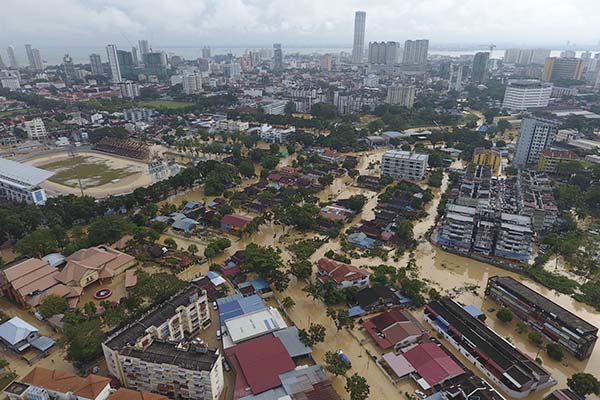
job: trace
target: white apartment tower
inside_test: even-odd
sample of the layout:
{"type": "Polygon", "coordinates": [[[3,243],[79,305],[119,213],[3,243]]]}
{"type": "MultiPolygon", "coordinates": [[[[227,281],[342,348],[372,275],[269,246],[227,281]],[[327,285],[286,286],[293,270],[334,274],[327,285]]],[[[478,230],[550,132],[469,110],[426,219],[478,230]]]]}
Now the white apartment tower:
{"type": "Polygon", "coordinates": [[[416,85],[402,85],[398,84],[388,87],[386,99],[386,103],[395,105],[399,105],[408,108],[412,108],[414,103],[416,92],[416,85]]]}
{"type": "Polygon", "coordinates": [[[429,40],[422,39],[420,40],[406,40],[405,42],[402,63],[406,65],[421,65],[426,64],[427,60],[429,40]]]}
{"type": "Polygon", "coordinates": [[[138,42],[138,46],[141,54],[142,56],[150,52],[149,44],[147,40],[139,40],[138,42]]]}
{"type": "Polygon", "coordinates": [[[7,49],[8,61],[9,67],[14,68],[16,69],[19,66],[17,60],[15,53],[15,49],[13,45],[9,45],[7,49]]]}
{"type": "Polygon", "coordinates": [[[516,80],[509,82],[506,88],[502,107],[509,110],[522,111],[533,108],[547,107],[553,90],[553,84],[543,83],[538,80],[516,80]]]}
{"type": "Polygon", "coordinates": [[[106,48],[107,55],[110,67],[112,80],[114,83],[118,83],[122,81],[122,77],[119,64],[118,62],[117,49],[116,45],[110,44],[106,48]]]}
{"type": "Polygon", "coordinates": [[[428,155],[406,151],[398,150],[389,150],[382,156],[381,171],[382,175],[386,175],[396,179],[403,179],[413,181],[421,181],[425,175],[428,162],[428,155]]]}
{"type": "Polygon", "coordinates": [[[202,78],[200,73],[189,73],[183,75],[182,82],[183,90],[185,94],[194,94],[201,93],[203,89],[202,88],[202,78]]]}
{"type": "Polygon", "coordinates": [[[356,11],[355,15],[354,24],[354,33],[352,53],[352,63],[360,63],[363,61],[364,47],[365,38],[366,18],[366,12],[362,11],[356,11]]]}
{"type": "Polygon", "coordinates": [[[520,129],[514,159],[514,164],[520,167],[535,166],[539,160],[541,152],[552,144],[558,131],[558,123],[554,121],[535,117],[528,117],[523,119],[520,129]]]}
{"type": "Polygon", "coordinates": [[[104,69],[102,63],[101,56],[98,54],[93,54],[89,55],[91,68],[92,75],[99,76],[103,76],[104,74],[104,69]]]}

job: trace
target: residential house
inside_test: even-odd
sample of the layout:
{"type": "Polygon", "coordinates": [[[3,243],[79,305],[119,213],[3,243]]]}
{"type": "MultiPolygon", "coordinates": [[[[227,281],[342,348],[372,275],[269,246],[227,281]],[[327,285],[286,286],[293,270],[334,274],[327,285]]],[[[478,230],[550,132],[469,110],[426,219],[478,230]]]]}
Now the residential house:
{"type": "Polygon", "coordinates": [[[14,317],[0,325],[0,342],[15,352],[20,353],[31,347],[43,352],[47,351],[54,346],[55,342],[51,339],[47,337],[38,335],[38,329],[18,317],[14,317]]]}
{"type": "Polygon", "coordinates": [[[228,214],[222,217],[220,222],[222,230],[226,232],[231,233],[239,234],[253,219],[249,217],[235,214],[228,214]]]}
{"type": "Polygon", "coordinates": [[[322,258],[317,261],[317,277],[320,281],[325,282],[330,280],[334,282],[335,286],[340,289],[351,287],[364,287],[368,285],[369,281],[369,274],[354,266],[331,259],[327,258],[322,258]]]}
{"type": "Polygon", "coordinates": [[[396,350],[406,347],[417,342],[424,332],[405,311],[398,309],[393,309],[380,314],[367,320],[363,325],[366,331],[381,348],[385,350],[392,348],[396,350]]]}

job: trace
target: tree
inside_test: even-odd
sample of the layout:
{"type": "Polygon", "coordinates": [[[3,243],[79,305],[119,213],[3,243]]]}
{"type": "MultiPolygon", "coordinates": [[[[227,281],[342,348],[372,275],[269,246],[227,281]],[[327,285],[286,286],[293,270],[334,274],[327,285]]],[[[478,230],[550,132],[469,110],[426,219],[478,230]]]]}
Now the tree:
{"type": "Polygon", "coordinates": [[[44,228],[38,228],[18,241],[16,245],[16,249],[19,253],[33,257],[41,257],[54,252],[58,249],[58,242],[50,229],[44,228]]]}
{"type": "Polygon", "coordinates": [[[177,249],[177,244],[173,238],[167,238],[164,240],[164,244],[168,249],[173,250],[177,249]]]}
{"type": "Polygon", "coordinates": [[[562,360],[564,356],[564,352],[562,346],[558,344],[554,343],[548,343],[546,347],[546,351],[549,357],[554,360],[558,361],[562,360]]]}
{"type": "Polygon", "coordinates": [[[250,243],[246,248],[242,257],[241,264],[241,269],[246,272],[253,272],[267,280],[269,283],[273,284],[276,290],[282,291],[287,288],[289,281],[289,277],[283,269],[283,262],[280,254],[281,250],[269,246],[265,247],[250,243]]]}
{"type": "Polygon", "coordinates": [[[339,310],[335,310],[331,308],[327,308],[327,314],[333,321],[338,331],[346,327],[346,328],[353,329],[354,327],[354,319],[349,316],[348,311],[343,309],[339,310]]]}
{"type": "Polygon", "coordinates": [[[311,323],[308,330],[303,329],[299,329],[299,338],[302,343],[309,347],[311,347],[318,343],[324,342],[326,335],[326,328],[319,324],[311,323]]]}
{"type": "Polygon", "coordinates": [[[289,310],[293,308],[296,304],[294,300],[290,296],[286,296],[282,301],[281,303],[283,308],[287,310],[289,310]]]}
{"type": "Polygon", "coordinates": [[[44,298],[41,303],[39,307],[39,311],[42,315],[46,319],[58,314],[64,313],[68,308],[68,303],[66,299],[57,295],[51,294],[44,298]]]}
{"type": "Polygon", "coordinates": [[[502,134],[507,130],[511,128],[512,127],[510,123],[505,119],[500,119],[497,124],[497,131],[502,134]]]}
{"type": "Polygon", "coordinates": [[[95,316],[97,312],[97,308],[95,303],[92,301],[90,301],[84,305],[84,313],[89,317],[87,318],[91,318],[95,316]]]}
{"type": "Polygon", "coordinates": [[[346,379],[346,383],[345,387],[346,391],[350,394],[350,400],[364,400],[368,399],[370,392],[370,387],[367,382],[365,378],[355,373],[351,376],[346,379]]]}
{"type": "Polygon", "coordinates": [[[501,308],[496,314],[496,316],[501,322],[508,323],[512,321],[513,319],[513,314],[510,309],[506,308],[501,308]]]}
{"type": "Polygon", "coordinates": [[[542,336],[539,332],[535,331],[533,331],[528,334],[528,340],[537,346],[539,346],[541,345],[543,341],[542,336]]]}
{"type": "Polygon", "coordinates": [[[574,392],[583,397],[590,394],[600,394],[600,381],[590,373],[585,373],[582,372],[578,373],[574,373],[571,377],[567,379],[567,386],[574,392]]]}
{"type": "Polygon", "coordinates": [[[248,160],[244,159],[238,164],[238,169],[241,175],[248,178],[253,177],[255,174],[255,169],[253,163],[248,160]]]}
{"type": "Polygon", "coordinates": [[[102,354],[101,344],[104,339],[104,334],[102,328],[102,324],[99,319],[95,318],[87,321],[77,321],[73,323],[67,323],[65,327],[65,335],[67,339],[68,349],[67,356],[69,360],[81,363],[88,363],[93,361],[102,354]]]}
{"type": "Polygon", "coordinates": [[[396,227],[395,232],[399,239],[406,241],[412,241],[414,238],[413,227],[412,222],[406,219],[404,219],[396,223],[396,227]]]}
{"type": "Polygon", "coordinates": [[[295,276],[298,280],[302,280],[306,279],[310,277],[312,273],[312,265],[310,261],[306,259],[299,261],[295,262],[290,265],[290,273],[295,276]]]}
{"type": "Polygon", "coordinates": [[[109,216],[102,216],[91,223],[88,229],[88,238],[92,246],[103,244],[114,243],[126,234],[133,232],[135,226],[127,219],[119,215],[111,215],[109,216]]]}
{"type": "Polygon", "coordinates": [[[197,253],[199,249],[198,248],[195,244],[190,244],[187,249],[188,252],[192,254],[196,254],[197,253]]]}
{"type": "Polygon", "coordinates": [[[348,207],[349,208],[355,212],[360,212],[364,206],[367,201],[367,200],[366,196],[360,194],[358,195],[354,195],[352,196],[346,200],[348,207]]]}
{"type": "Polygon", "coordinates": [[[339,354],[335,352],[327,351],[325,354],[325,369],[329,372],[337,376],[341,375],[345,375],[349,368],[347,364],[343,361],[339,354]]]}
{"type": "Polygon", "coordinates": [[[294,102],[292,101],[288,101],[285,106],[284,108],[284,112],[286,115],[290,115],[296,111],[296,107],[294,102]]]}

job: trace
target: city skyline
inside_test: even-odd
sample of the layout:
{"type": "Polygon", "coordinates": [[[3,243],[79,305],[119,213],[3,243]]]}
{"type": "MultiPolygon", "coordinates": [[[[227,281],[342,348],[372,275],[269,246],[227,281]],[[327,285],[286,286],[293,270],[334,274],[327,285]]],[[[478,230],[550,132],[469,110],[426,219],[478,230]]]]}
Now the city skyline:
{"type": "Polygon", "coordinates": [[[359,9],[367,13],[369,20],[365,34],[365,42],[386,40],[402,41],[414,37],[425,37],[438,44],[487,43],[492,41],[497,44],[563,46],[569,41],[582,46],[597,46],[600,39],[593,17],[600,14],[600,6],[591,0],[578,0],[565,4],[554,4],[550,8],[541,0],[522,2],[507,0],[497,2],[469,0],[465,1],[449,0],[439,3],[436,7],[414,0],[393,4],[378,0],[345,2],[334,0],[325,5],[308,0],[298,2],[263,0],[248,3],[237,0],[214,1],[202,0],[190,5],[182,1],[165,2],[132,1],[125,4],[116,1],[50,0],[40,4],[32,0],[19,1],[8,0],[3,3],[4,17],[0,16],[0,45],[4,47],[34,42],[41,48],[59,43],[66,46],[93,46],[106,43],[137,42],[138,38],[145,38],[157,46],[192,46],[208,44],[215,46],[261,46],[279,42],[286,46],[310,46],[336,45],[351,46],[354,12],[359,9]],[[30,12],[33,6],[38,10],[33,16],[30,12]],[[511,21],[509,30],[505,23],[511,21]]]}

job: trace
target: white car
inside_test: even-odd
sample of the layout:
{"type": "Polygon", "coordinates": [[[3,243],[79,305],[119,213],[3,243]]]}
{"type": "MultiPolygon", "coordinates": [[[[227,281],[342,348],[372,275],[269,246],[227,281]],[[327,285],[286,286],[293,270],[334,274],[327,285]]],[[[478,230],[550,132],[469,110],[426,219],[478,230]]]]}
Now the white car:
{"type": "Polygon", "coordinates": [[[222,338],[221,330],[219,329],[217,329],[216,334],[216,336],[217,340],[221,340],[222,338]]]}
{"type": "Polygon", "coordinates": [[[217,302],[215,301],[213,301],[212,306],[213,306],[213,310],[217,310],[218,308],[217,302]]]}

